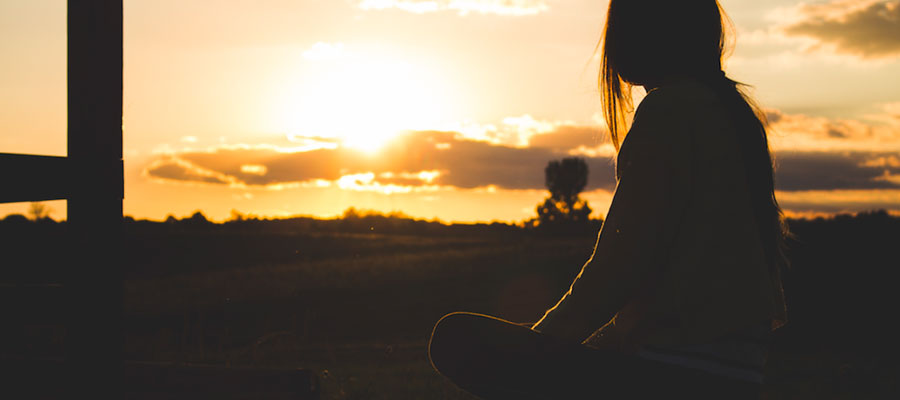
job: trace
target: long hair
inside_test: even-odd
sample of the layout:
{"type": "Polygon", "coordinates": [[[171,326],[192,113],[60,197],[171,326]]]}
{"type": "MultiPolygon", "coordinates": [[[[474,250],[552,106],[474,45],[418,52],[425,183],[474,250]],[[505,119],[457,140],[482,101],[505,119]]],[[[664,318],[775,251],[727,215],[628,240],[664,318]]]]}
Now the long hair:
{"type": "Polygon", "coordinates": [[[728,112],[731,120],[737,128],[751,200],[769,265],[775,275],[789,265],[785,253],[785,238],[790,235],[774,193],[774,165],[767,138],[767,123],[765,115],[744,89],[745,85],[728,78],[721,68],[732,26],[717,0],[611,0],[602,41],[602,55],[598,81],[603,110],[611,141],[618,151],[621,141],[620,134],[628,130],[626,116],[632,109],[631,88],[637,85],[656,87],[671,81],[681,79],[694,79],[711,87],[728,112]]]}

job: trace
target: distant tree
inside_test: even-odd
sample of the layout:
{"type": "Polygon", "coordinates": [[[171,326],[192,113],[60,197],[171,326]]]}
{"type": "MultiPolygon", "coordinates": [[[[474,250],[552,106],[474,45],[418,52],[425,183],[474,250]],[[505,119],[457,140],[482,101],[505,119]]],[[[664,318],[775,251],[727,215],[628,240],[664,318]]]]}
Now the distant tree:
{"type": "Polygon", "coordinates": [[[571,157],[556,161],[550,161],[545,169],[545,185],[551,194],[537,208],[538,217],[536,222],[538,226],[548,227],[554,225],[562,225],[585,224],[589,222],[589,216],[592,211],[587,202],[578,196],[587,184],[588,167],[584,159],[577,157],[571,157]]]}
{"type": "Polygon", "coordinates": [[[31,202],[29,207],[28,214],[33,221],[40,221],[49,218],[50,212],[52,211],[50,207],[45,204],[38,202],[31,202]]]}
{"type": "Polygon", "coordinates": [[[247,219],[247,216],[244,214],[235,209],[232,209],[230,213],[230,221],[233,221],[238,222],[243,221],[247,219]]]}
{"type": "Polygon", "coordinates": [[[199,210],[194,212],[190,217],[185,220],[193,225],[204,225],[209,224],[209,222],[205,215],[199,210]]]}
{"type": "Polygon", "coordinates": [[[354,207],[351,206],[344,211],[341,217],[341,219],[348,220],[355,220],[359,219],[363,217],[363,212],[362,212],[354,207]]]}

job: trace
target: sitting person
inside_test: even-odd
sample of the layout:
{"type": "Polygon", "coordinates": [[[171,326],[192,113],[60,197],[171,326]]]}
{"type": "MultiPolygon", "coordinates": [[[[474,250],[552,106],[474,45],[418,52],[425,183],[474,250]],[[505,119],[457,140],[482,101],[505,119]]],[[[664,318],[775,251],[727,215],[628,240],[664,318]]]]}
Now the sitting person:
{"type": "Polygon", "coordinates": [[[532,398],[539,399],[671,397],[698,399],[759,399],[770,332],[786,323],[786,314],[780,272],[787,264],[783,249],[787,231],[774,193],[773,166],[762,113],[722,70],[725,17],[717,0],[611,0],[604,34],[600,86],[611,141],[618,151],[616,163],[617,187],[592,255],[561,300],[531,327],[484,315],[457,312],[444,317],[435,325],[428,352],[434,368],[465,390],[484,398],[532,398]],[[632,86],[643,86],[647,93],[636,111],[630,128],[620,144],[632,86]]]}

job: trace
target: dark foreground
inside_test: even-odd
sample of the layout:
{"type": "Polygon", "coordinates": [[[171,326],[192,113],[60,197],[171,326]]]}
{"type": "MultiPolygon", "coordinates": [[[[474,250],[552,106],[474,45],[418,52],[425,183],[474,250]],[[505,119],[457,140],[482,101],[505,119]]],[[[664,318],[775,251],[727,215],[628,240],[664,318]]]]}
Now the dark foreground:
{"type": "MultiPolygon", "coordinates": [[[[462,231],[433,229],[412,234],[380,229],[319,229],[278,224],[162,224],[130,222],[126,224],[126,358],[130,360],[244,366],[308,368],[320,376],[325,399],[470,399],[431,370],[424,350],[433,322],[448,312],[462,310],[485,313],[520,322],[533,321],[562,294],[592,250],[594,236],[556,237],[504,227],[478,227],[462,231]]],[[[792,246],[793,269],[785,275],[790,323],[774,337],[764,393],[768,399],[867,399],[898,398],[896,303],[900,304],[894,271],[899,267],[896,245],[900,242],[900,220],[879,213],[829,220],[792,222],[799,239],[792,246]]],[[[53,251],[65,229],[64,224],[0,222],[4,255],[3,280],[28,281],[51,275],[65,264],[65,254],[53,251]]],[[[62,327],[38,324],[14,328],[0,348],[4,355],[23,351],[51,356],[59,352],[65,335],[62,327]]]]}

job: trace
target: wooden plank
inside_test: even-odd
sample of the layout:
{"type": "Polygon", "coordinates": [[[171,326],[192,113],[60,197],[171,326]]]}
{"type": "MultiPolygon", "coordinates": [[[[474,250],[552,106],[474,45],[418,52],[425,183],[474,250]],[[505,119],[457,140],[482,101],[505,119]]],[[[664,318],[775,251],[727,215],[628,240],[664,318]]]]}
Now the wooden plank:
{"type": "Polygon", "coordinates": [[[68,163],[66,157],[0,153],[0,185],[3,189],[0,193],[0,203],[55,200],[64,199],[68,196],[70,179],[67,167],[68,163]]]}
{"type": "Polygon", "coordinates": [[[123,185],[122,162],[122,31],[123,15],[122,0],[99,0],[87,1],[69,0],[67,13],[68,53],[67,71],[68,99],[68,151],[69,167],[77,182],[71,186],[68,201],[68,225],[72,262],[65,280],[69,310],[66,341],[67,383],[69,397],[117,399],[122,397],[122,305],[121,232],[123,185]]]}

